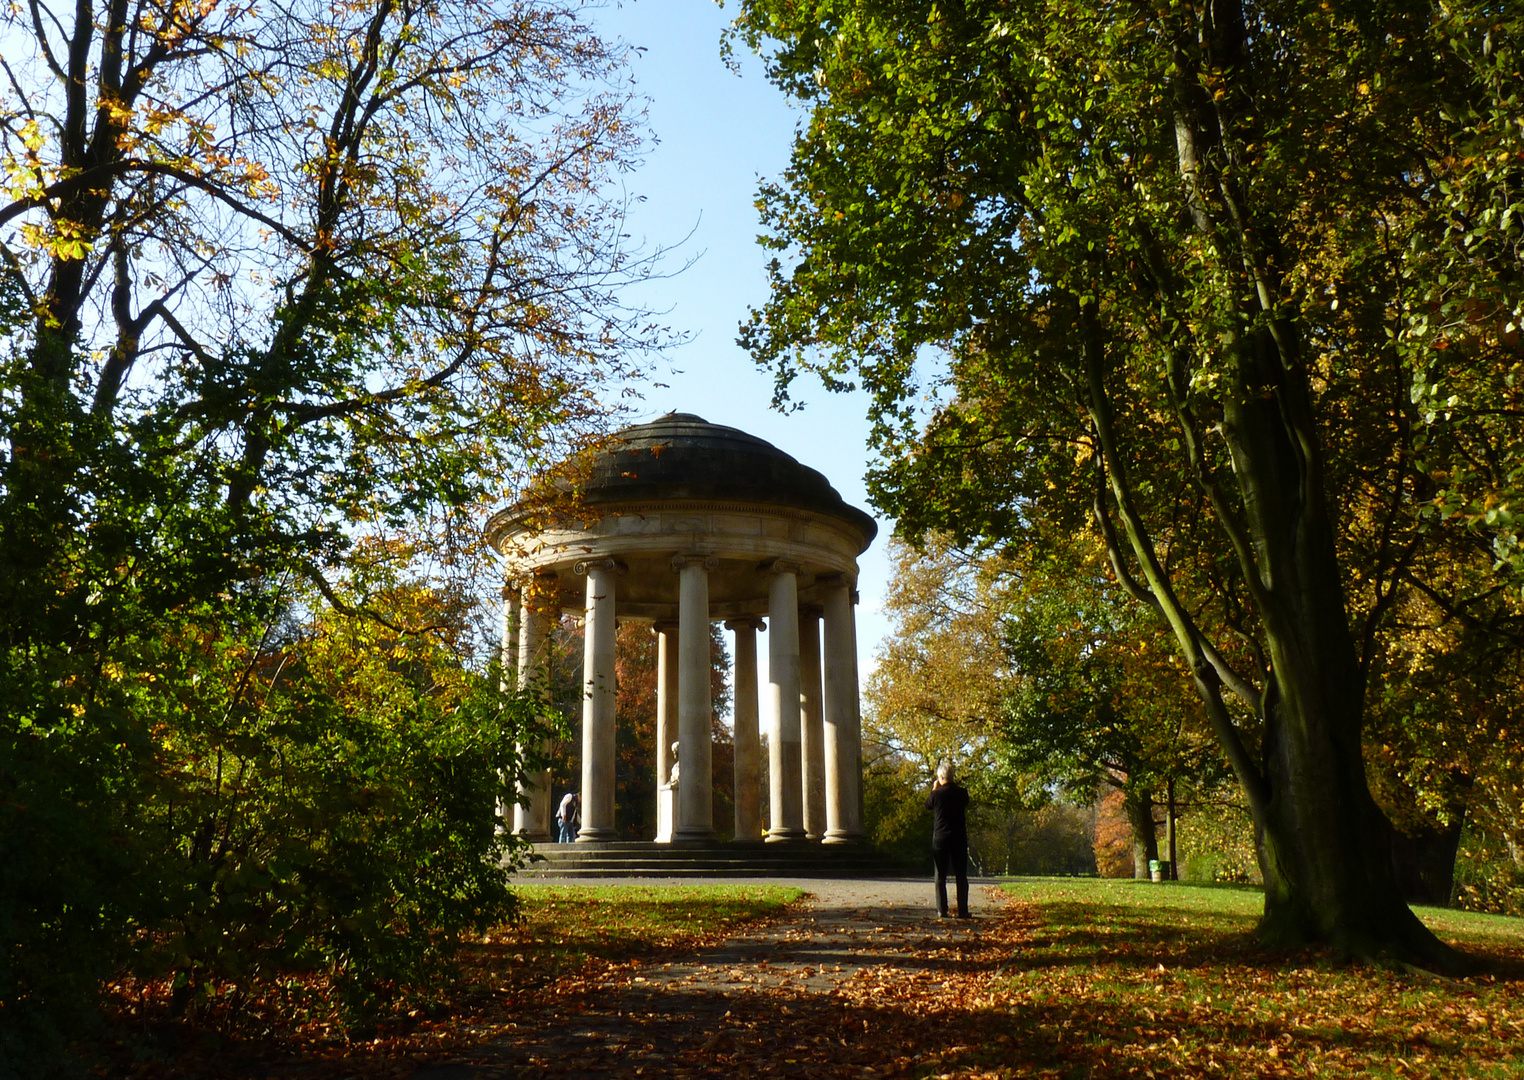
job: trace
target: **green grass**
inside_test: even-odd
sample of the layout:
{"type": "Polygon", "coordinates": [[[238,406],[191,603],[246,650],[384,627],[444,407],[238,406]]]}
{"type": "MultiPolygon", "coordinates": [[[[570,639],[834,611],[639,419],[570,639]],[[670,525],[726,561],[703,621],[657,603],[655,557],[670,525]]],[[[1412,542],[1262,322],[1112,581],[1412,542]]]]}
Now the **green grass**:
{"type": "Polygon", "coordinates": [[[1524,952],[1524,918],[1427,907],[1414,907],[1415,912],[1441,939],[1463,949],[1470,947],[1493,950],[1524,952]]]}
{"type": "Polygon", "coordinates": [[[1440,936],[1504,973],[1453,981],[1403,975],[1375,966],[1345,963],[1317,950],[1290,954],[1263,950],[1251,936],[1263,903],[1258,891],[1125,881],[1065,879],[1016,881],[1004,886],[1013,899],[1027,905],[1022,946],[1007,970],[1012,1003],[1052,1007],[1072,1033],[1054,1064],[1059,1075],[1111,1075],[1152,1068],[1161,1075],[1398,1077],[1403,1076],[1524,1077],[1524,983],[1517,978],[1524,958],[1524,920],[1423,908],[1418,913],[1440,936]]]}
{"type": "MultiPolygon", "coordinates": [[[[1104,904],[1123,909],[1147,909],[1167,919],[1196,919],[1219,929],[1251,930],[1262,912],[1263,895],[1255,886],[1169,882],[1158,884],[1131,879],[1029,878],[1009,882],[1002,887],[1013,897],[1030,902],[1104,904]]],[[[1524,919],[1512,917],[1429,907],[1414,907],[1416,914],[1442,939],[1461,948],[1511,951],[1524,949],[1524,919]]]]}
{"type": "Polygon", "coordinates": [[[593,959],[612,961],[645,955],[658,950],[694,947],[741,924],[775,914],[804,895],[801,889],[771,885],[641,886],[577,887],[526,884],[515,887],[521,902],[521,918],[517,924],[495,930],[474,959],[494,966],[508,960],[510,969],[523,970],[525,966],[546,978],[577,970],[593,959]]]}

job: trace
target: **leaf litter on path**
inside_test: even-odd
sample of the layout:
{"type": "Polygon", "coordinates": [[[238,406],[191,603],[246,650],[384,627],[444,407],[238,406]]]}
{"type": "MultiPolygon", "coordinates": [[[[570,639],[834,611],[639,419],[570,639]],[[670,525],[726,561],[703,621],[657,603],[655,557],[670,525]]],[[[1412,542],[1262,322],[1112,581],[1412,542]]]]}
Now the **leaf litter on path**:
{"type": "Polygon", "coordinates": [[[864,906],[827,890],[773,918],[669,942],[654,954],[588,956],[581,967],[525,984],[509,979],[473,1008],[427,1020],[367,1046],[307,1060],[299,1070],[266,1070],[266,1076],[380,1076],[429,1080],[486,1080],[490,1078],[801,1076],[832,1078],[1197,1077],[1524,1076],[1524,981],[1493,977],[1439,985],[1310,953],[1289,956],[1261,951],[1248,934],[1253,919],[1242,911],[1208,908],[1184,918],[1164,892],[1127,908],[1075,887],[1011,899],[991,889],[979,918],[968,923],[934,919],[917,883],[906,883],[905,901],[864,906]]]}

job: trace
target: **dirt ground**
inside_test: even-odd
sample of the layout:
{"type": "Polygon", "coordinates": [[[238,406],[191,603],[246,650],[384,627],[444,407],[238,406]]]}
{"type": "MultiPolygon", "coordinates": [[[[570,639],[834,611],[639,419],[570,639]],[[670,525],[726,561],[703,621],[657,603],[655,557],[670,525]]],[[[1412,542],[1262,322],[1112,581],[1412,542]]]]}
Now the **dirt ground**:
{"type": "MultiPolygon", "coordinates": [[[[789,915],[710,949],[668,962],[630,962],[604,974],[597,984],[553,995],[465,1057],[416,1070],[410,1080],[481,1080],[528,1077],[754,1075],[875,1076],[904,1051],[902,1026],[877,1024],[880,1009],[865,1006],[877,986],[909,984],[935,995],[940,979],[996,969],[1009,949],[983,942],[983,932],[1000,916],[1001,895],[988,881],[973,882],[970,920],[938,919],[929,880],[918,878],[874,881],[769,880],[804,889],[809,895],[789,915]]],[[[581,880],[564,884],[603,885],[627,883],[627,879],[581,880]]],[[[642,885],[695,883],[641,879],[642,885]]]]}

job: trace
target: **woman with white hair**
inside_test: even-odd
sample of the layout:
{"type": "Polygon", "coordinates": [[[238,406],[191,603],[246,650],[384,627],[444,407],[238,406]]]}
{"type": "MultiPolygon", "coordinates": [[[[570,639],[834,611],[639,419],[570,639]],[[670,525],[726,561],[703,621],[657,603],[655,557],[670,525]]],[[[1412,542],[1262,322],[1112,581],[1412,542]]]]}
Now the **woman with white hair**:
{"type": "Polygon", "coordinates": [[[933,813],[932,851],[936,868],[935,894],[938,913],[941,918],[949,917],[947,878],[949,871],[954,874],[956,883],[957,917],[963,919],[970,918],[968,907],[969,888],[967,875],[968,849],[966,815],[969,799],[967,790],[955,782],[952,763],[945,760],[938,765],[936,782],[926,805],[933,813]]]}

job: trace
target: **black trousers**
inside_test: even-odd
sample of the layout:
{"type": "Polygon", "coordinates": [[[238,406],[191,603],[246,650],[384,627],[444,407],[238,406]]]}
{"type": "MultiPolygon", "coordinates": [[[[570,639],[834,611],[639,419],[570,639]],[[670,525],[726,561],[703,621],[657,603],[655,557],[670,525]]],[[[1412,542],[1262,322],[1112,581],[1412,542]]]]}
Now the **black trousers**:
{"type": "Polygon", "coordinates": [[[947,878],[950,871],[955,876],[956,884],[957,914],[961,919],[969,917],[968,905],[969,887],[967,871],[968,855],[966,844],[952,847],[942,848],[933,847],[933,855],[936,869],[935,892],[938,915],[945,917],[950,913],[947,890],[947,878]]]}

